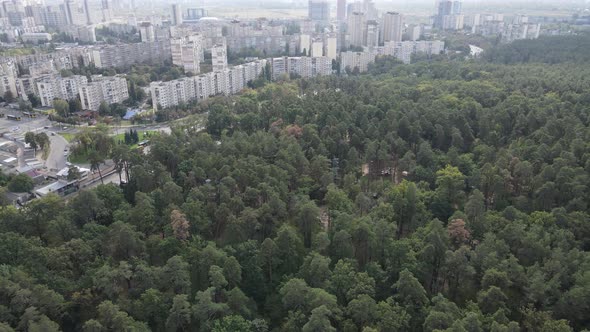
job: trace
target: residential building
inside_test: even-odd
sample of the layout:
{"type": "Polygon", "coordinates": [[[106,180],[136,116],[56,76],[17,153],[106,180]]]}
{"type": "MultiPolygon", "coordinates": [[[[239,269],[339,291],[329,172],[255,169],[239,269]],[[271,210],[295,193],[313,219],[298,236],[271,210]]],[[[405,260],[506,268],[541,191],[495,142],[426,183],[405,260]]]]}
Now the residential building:
{"type": "Polygon", "coordinates": [[[105,77],[98,75],[91,76],[92,81],[81,85],[79,88],[79,94],[83,109],[88,110],[97,111],[102,101],[108,104],[121,103],[129,98],[127,80],[122,76],[109,76],[105,77]]]}
{"type": "Polygon", "coordinates": [[[22,33],[20,37],[22,38],[23,42],[31,42],[36,43],[47,42],[52,40],[52,38],[51,34],[47,33],[22,33]]]}
{"type": "Polygon", "coordinates": [[[440,54],[444,51],[444,41],[434,40],[436,41],[414,41],[392,42],[385,43],[383,54],[384,55],[394,56],[403,62],[407,64],[411,63],[411,59],[412,55],[421,53],[430,56],[440,54]]]}
{"type": "Polygon", "coordinates": [[[286,76],[297,76],[307,78],[318,76],[324,76],[332,74],[332,60],[327,57],[278,57],[272,59],[271,67],[273,80],[276,80],[286,76]]]}
{"type": "Polygon", "coordinates": [[[345,0],[337,0],[337,20],[340,21],[344,21],[346,18],[346,9],[347,1],[345,0]]]}
{"type": "Polygon", "coordinates": [[[227,68],[228,64],[227,55],[227,47],[224,43],[220,45],[215,45],[215,46],[211,48],[212,60],[212,68],[214,72],[217,71],[221,71],[227,68]]]}
{"type": "Polygon", "coordinates": [[[446,15],[443,17],[442,28],[444,30],[461,30],[463,29],[465,24],[464,21],[464,15],[446,15]]]}
{"type": "Polygon", "coordinates": [[[310,53],[311,51],[311,36],[307,34],[302,34],[300,35],[299,36],[299,44],[298,53],[306,55],[310,53]]]}
{"type": "Polygon", "coordinates": [[[422,34],[422,26],[420,25],[410,25],[407,30],[408,32],[409,39],[412,41],[416,41],[419,40],[422,34]]]}
{"type": "Polygon", "coordinates": [[[9,60],[0,63],[0,97],[3,97],[7,92],[11,93],[13,97],[17,97],[17,85],[16,87],[17,74],[18,72],[16,62],[9,60]]]}
{"type": "Polygon", "coordinates": [[[396,12],[387,12],[383,14],[381,23],[381,27],[380,44],[391,41],[398,42],[402,42],[403,24],[403,19],[401,14],[396,12]]]}
{"type": "Polygon", "coordinates": [[[521,39],[535,39],[539,37],[540,31],[540,24],[530,24],[525,23],[521,24],[511,24],[505,25],[504,30],[502,33],[502,42],[510,42],[521,39]]]}
{"type": "Polygon", "coordinates": [[[139,26],[139,30],[142,43],[143,42],[152,42],[156,41],[155,33],[154,31],[154,27],[151,23],[147,22],[142,22],[139,26]]]}
{"type": "Polygon", "coordinates": [[[366,18],[364,13],[360,12],[354,12],[348,16],[348,27],[349,41],[349,45],[358,46],[362,46],[366,45],[366,37],[367,23],[366,18]]]}
{"type": "Polygon", "coordinates": [[[436,13],[434,17],[434,27],[444,30],[445,16],[447,21],[447,26],[451,26],[450,22],[458,20],[451,16],[461,15],[462,9],[462,1],[442,0],[437,0],[435,5],[436,9],[436,13]]]}
{"type": "Polygon", "coordinates": [[[171,16],[171,24],[174,26],[183,24],[183,19],[181,5],[179,4],[172,4],[171,9],[172,9],[171,16]]]}
{"type": "Polygon", "coordinates": [[[337,42],[337,37],[327,37],[326,40],[325,55],[329,58],[333,60],[337,58],[338,53],[337,42]]]}
{"type": "Polygon", "coordinates": [[[323,21],[327,22],[330,18],[330,5],[327,0],[309,0],[308,11],[308,18],[315,21],[323,21]]]}
{"type": "Polygon", "coordinates": [[[81,3],[75,0],[66,0],[64,3],[64,8],[67,24],[74,25],[88,25],[92,24],[88,3],[88,0],[82,0],[81,3]]]}
{"type": "Polygon", "coordinates": [[[92,43],[96,42],[96,36],[95,27],[91,25],[89,26],[76,26],[70,25],[61,29],[65,34],[71,37],[75,40],[85,42],[92,43]]]}
{"type": "Polygon", "coordinates": [[[357,70],[360,72],[367,72],[369,64],[374,62],[377,55],[376,51],[360,52],[355,52],[350,51],[346,52],[342,52],[340,55],[341,59],[340,67],[341,72],[345,72],[348,70],[353,71],[357,70]]]}
{"type": "Polygon", "coordinates": [[[202,39],[200,35],[197,35],[192,38],[188,38],[190,37],[171,39],[171,51],[173,64],[183,67],[185,71],[195,74],[200,73],[200,63],[204,58],[202,43],[202,39]]]}
{"type": "Polygon", "coordinates": [[[314,57],[322,57],[323,55],[323,51],[324,47],[323,42],[322,40],[316,40],[312,43],[311,52],[311,56],[314,57]]]}
{"type": "Polygon", "coordinates": [[[367,23],[366,32],[365,42],[364,46],[371,48],[377,47],[379,44],[379,26],[377,22],[375,21],[370,21],[367,23]]]}
{"type": "Polygon", "coordinates": [[[252,62],[230,68],[226,68],[222,70],[196,76],[183,78],[166,82],[152,82],[150,85],[150,91],[155,111],[156,110],[168,108],[192,101],[200,101],[219,94],[230,94],[237,93],[247,86],[248,82],[253,80],[260,76],[266,64],[266,60],[257,60],[252,62]]]}
{"type": "Polygon", "coordinates": [[[53,106],[53,100],[57,98],[67,100],[76,98],[79,91],[79,87],[88,82],[87,77],[80,75],[75,75],[68,77],[49,77],[37,83],[37,89],[42,106],[47,107],[53,106]]]}
{"type": "Polygon", "coordinates": [[[10,92],[15,99],[17,96],[16,77],[12,75],[0,75],[0,97],[4,97],[7,92],[10,92]]]}
{"type": "Polygon", "coordinates": [[[108,45],[91,48],[88,49],[90,60],[97,68],[116,68],[127,67],[133,64],[144,63],[160,63],[171,59],[171,54],[170,41],[164,41],[147,42],[128,44],[108,45]]]}

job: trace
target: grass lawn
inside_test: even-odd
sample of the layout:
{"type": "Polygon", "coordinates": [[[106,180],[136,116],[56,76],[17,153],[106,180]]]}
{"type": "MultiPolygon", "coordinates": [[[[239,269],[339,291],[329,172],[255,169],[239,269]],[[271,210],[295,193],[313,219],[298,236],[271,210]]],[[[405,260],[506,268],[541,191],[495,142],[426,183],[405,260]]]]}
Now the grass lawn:
{"type": "Polygon", "coordinates": [[[74,140],[75,136],[75,134],[69,133],[58,133],[60,136],[65,137],[63,138],[67,140],[65,141],[72,142],[74,140]]]}
{"type": "Polygon", "coordinates": [[[81,154],[75,154],[77,155],[72,154],[68,157],[68,161],[74,164],[88,164],[88,153],[83,153],[81,154]]]}
{"type": "MultiPolygon", "coordinates": [[[[147,140],[154,135],[158,134],[158,132],[156,131],[145,131],[139,130],[137,131],[139,139],[139,142],[146,140],[147,140]]],[[[112,136],[115,142],[115,143],[119,143],[124,144],[124,133],[120,133],[120,134],[112,136]]],[[[131,149],[137,148],[139,146],[136,144],[130,146],[131,149]]]]}

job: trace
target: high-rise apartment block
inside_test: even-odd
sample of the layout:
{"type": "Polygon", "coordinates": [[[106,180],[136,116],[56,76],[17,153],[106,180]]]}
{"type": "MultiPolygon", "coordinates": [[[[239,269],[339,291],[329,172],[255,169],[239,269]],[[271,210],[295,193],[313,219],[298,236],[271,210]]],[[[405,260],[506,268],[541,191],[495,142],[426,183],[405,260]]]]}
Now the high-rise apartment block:
{"type": "Polygon", "coordinates": [[[368,70],[368,65],[374,62],[377,55],[376,51],[372,50],[367,52],[354,52],[350,51],[341,53],[341,60],[340,67],[341,72],[346,72],[347,70],[354,71],[356,67],[359,72],[364,72],[368,70]]]}
{"type": "Polygon", "coordinates": [[[207,99],[212,96],[223,94],[227,95],[237,93],[246,87],[248,82],[258,79],[266,65],[266,60],[259,60],[218,71],[191,77],[188,77],[166,82],[153,82],[149,85],[155,111],[168,108],[184,103],[192,101],[199,101],[207,99]]]}
{"type": "Polygon", "coordinates": [[[369,21],[367,23],[365,39],[365,44],[362,46],[368,46],[366,47],[372,48],[377,47],[379,44],[379,24],[375,21],[369,21]]]}
{"type": "Polygon", "coordinates": [[[462,1],[444,0],[437,0],[435,4],[436,13],[434,17],[434,27],[441,29],[454,30],[458,27],[463,28],[463,24],[462,23],[464,19],[461,14],[462,8],[462,1]]]}
{"type": "Polygon", "coordinates": [[[64,8],[66,20],[68,24],[73,25],[88,25],[92,23],[88,0],[83,0],[79,1],[75,0],[66,0],[64,4],[64,8]]]}
{"type": "Polygon", "coordinates": [[[79,92],[82,108],[88,110],[97,111],[100,105],[104,100],[107,104],[120,103],[129,98],[127,80],[121,76],[113,76],[105,77],[98,75],[91,76],[92,81],[85,84],[80,85],[79,92]]]}
{"type": "Polygon", "coordinates": [[[302,34],[300,35],[299,36],[299,46],[298,50],[300,54],[308,55],[311,51],[311,36],[307,34],[302,34]]]}
{"type": "Polygon", "coordinates": [[[307,78],[318,76],[324,76],[332,74],[332,60],[327,57],[280,57],[276,58],[273,58],[271,66],[273,79],[278,79],[284,76],[296,75],[297,76],[307,78]]]}
{"type": "Polygon", "coordinates": [[[17,79],[17,75],[18,71],[16,62],[8,60],[3,61],[5,62],[0,63],[0,97],[3,97],[7,92],[11,93],[13,97],[17,97],[17,85],[16,87],[17,79]]]}
{"type": "Polygon", "coordinates": [[[336,59],[338,54],[337,43],[337,37],[334,37],[330,36],[326,38],[325,53],[326,56],[331,59],[334,60],[336,59]]]}
{"type": "Polygon", "coordinates": [[[116,68],[127,67],[134,64],[141,63],[160,63],[171,59],[170,41],[156,41],[152,42],[112,45],[107,45],[89,49],[91,60],[97,68],[116,68]]]}
{"type": "Polygon", "coordinates": [[[316,40],[312,42],[311,52],[311,56],[314,57],[322,57],[323,55],[324,48],[324,44],[322,40],[316,40]]]}
{"type": "Polygon", "coordinates": [[[51,77],[43,80],[37,83],[37,89],[42,106],[47,107],[53,106],[53,100],[57,98],[60,99],[68,100],[76,98],[79,91],[79,87],[88,82],[87,77],[80,75],[75,75],[68,77],[51,77]]]}
{"type": "Polygon", "coordinates": [[[383,14],[381,22],[381,28],[380,43],[389,42],[389,41],[400,42],[402,41],[403,25],[403,19],[401,14],[396,12],[387,12],[383,14]]]}
{"type": "Polygon", "coordinates": [[[174,65],[180,66],[184,68],[185,72],[196,74],[200,73],[200,62],[204,59],[203,44],[202,36],[198,35],[194,36],[172,39],[171,44],[172,61],[174,65]]]}
{"type": "Polygon", "coordinates": [[[366,45],[366,35],[367,23],[365,14],[361,12],[354,12],[348,16],[348,24],[349,44],[355,46],[362,46],[366,45]]]}
{"type": "Polygon", "coordinates": [[[217,71],[221,71],[227,68],[228,64],[227,55],[227,46],[224,44],[219,44],[217,45],[216,45],[211,48],[212,62],[212,68],[214,72],[217,71]]]}
{"type": "Polygon", "coordinates": [[[140,37],[142,42],[152,42],[156,41],[155,31],[154,30],[154,26],[149,22],[142,22],[139,26],[140,37]]]}
{"type": "Polygon", "coordinates": [[[432,41],[414,41],[392,42],[387,42],[383,48],[383,55],[394,56],[408,65],[411,61],[412,55],[421,53],[429,56],[441,54],[444,50],[444,42],[439,40],[432,41]]]}
{"type": "Polygon", "coordinates": [[[182,11],[180,4],[172,4],[171,9],[171,24],[175,26],[175,25],[179,25],[183,24],[183,20],[182,11]]]}
{"type": "Polygon", "coordinates": [[[329,21],[330,17],[330,5],[327,0],[309,0],[308,14],[308,18],[315,21],[329,21]]]}
{"type": "Polygon", "coordinates": [[[342,22],[343,21],[346,19],[347,1],[345,0],[337,0],[337,20],[342,22]]]}

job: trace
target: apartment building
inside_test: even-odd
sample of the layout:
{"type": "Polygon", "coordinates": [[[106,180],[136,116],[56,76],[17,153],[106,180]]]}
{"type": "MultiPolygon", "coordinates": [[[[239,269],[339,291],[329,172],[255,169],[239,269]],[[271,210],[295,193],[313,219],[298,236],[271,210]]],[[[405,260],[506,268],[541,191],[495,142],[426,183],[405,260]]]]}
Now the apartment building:
{"type": "Polygon", "coordinates": [[[402,42],[403,24],[403,18],[401,14],[397,12],[387,12],[383,14],[381,22],[381,26],[380,43],[382,44],[389,41],[402,42]]]}
{"type": "Polygon", "coordinates": [[[398,59],[407,64],[411,62],[412,55],[422,53],[430,56],[440,54],[444,51],[444,41],[435,40],[433,41],[414,41],[392,42],[386,42],[383,48],[382,54],[396,57],[398,59]]]}
{"type": "Polygon", "coordinates": [[[217,71],[221,71],[227,68],[228,64],[227,55],[227,46],[224,44],[219,44],[217,45],[216,45],[211,48],[212,60],[212,68],[214,72],[217,71]]]}
{"type": "Polygon", "coordinates": [[[332,74],[332,60],[328,57],[278,57],[272,59],[271,70],[272,68],[272,77],[274,81],[286,75],[290,76],[294,75],[306,78],[318,76],[324,76],[332,74]]]}
{"type": "Polygon", "coordinates": [[[140,63],[146,63],[157,64],[166,61],[171,60],[172,56],[169,40],[164,41],[146,42],[129,44],[107,45],[89,49],[90,57],[91,61],[99,68],[117,68],[126,67],[140,63]]]}
{"type": "Polygon", "coordinates": [[[246,87],[248,82],[254,80],[261,75],[263,69],[266,65],[266,60],[259,60],[226,69],[196,76],[183,78],[166,82],[152,82],[150,85],[150,91],[155,110],[164,109],[195,100],[199,101],[204,100],[212,96],[224,94],[226,95],[238,93],[246,87]]]}
{"type": "Polygon", "coordinates": [[[357,67],[359,72],[364,72],[368,70],[368,65],[374,62],[377,55],[377,52],[373,51],[360,52],[356,52],[350,51],[341,53],[341,61],[340,65],[341,69],[341,72],[346,72],[347,68],[351,71],[354,71],[357,67]]]}
{"type": "Polygon", "coordinates": [[[86,110],[98,111],[100,105],[103,101],[109,104],[121,103],[130,97],[129,96],[127,81],[123,76],[111,76],[105,77],[98,75],[91,76],[92,81],[81,85],[79,88],[79,92],[82,108],[86,110]]]}
{"type": "Polygon", "coordinates": [[[189,36],[191,37],[176,38],[171,40],[171,55],[173,64],[183,67],[185,71],[195,74],[200,74],[200,62],[204,60],[203,43],[202,35],[189,36]]]}
{"type": "Polygon", "coordinates": [[[80,75],[74,75],[69,77],[48,77],[37,83],[37,89],[42,106],[47,107],[51,107],[53,104],[53,100],[57,98],[67,100],[76,98],[79,91],[79,87],[88,82],[87,77],[80,75]]]}
{"type": "Polygon", "coordinates": [[[15,62],[10,60],[4,60],[0,65],[0,97],[3,97],[6,92],[10,92],[14,98],[17,96],[16,80],[18,71],[15,62]]]}

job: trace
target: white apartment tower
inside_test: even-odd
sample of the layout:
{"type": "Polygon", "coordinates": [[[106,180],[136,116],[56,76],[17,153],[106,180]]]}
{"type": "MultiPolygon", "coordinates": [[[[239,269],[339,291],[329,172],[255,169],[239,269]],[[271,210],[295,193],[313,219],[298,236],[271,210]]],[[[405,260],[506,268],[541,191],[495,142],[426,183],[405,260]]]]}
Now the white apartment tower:
{"type": "Polygon", "coordinates": [[[151,23],[147,22],[144,22],[140,24],[139,29],[141,40],[143,42],[152,42],[156,41],[154,27],[151,23]]]}
{"type": "Polygon", "coordinates": [[[322,57],[323,55],[323,41],[319,40],[312,42],[311,52],[311,56],[314,57],[322,57]]]}
{"type": "Polygon", "coordinates": [[[305,55],[310,54],[311,50],[311,36],[307,34],[301,34],[299,37],[299,53],[301,53],[305,52],[305,55]]]}
{"type": "Polygon", "coordinates": [[[336,59],[338,54],[337,45],[337,37],[328,37],[326,40],[326,48],[325,52],[326,56],[332,60],[336,59]]]}
{"type": "Polygon", "coordinates": [[[99,109],[100,104],[104,101],[109,104],[120,103],[129,98],[127,80],[121,76],[113,76],[105,77],[98,75],[94,75],[91,82],[83,84],[79,87],[79,91],[81,102],[83,109],[95,111],[99,109]]]}
{"type": "Polygon", "coordinates": [[[403,19],[401,14],[396,12],[386,12],[383,16],[381,23],[381,30],[380,43],[382,44],[385,42],[393,41],[394,42],[402,42],[403,19]]]}
{"type": "Polygon", "coordinates": [[[370,48],[374,48],[378,46],[379,44],[379,26],[377,22],[375,21],[371,21],[367,24],[366,31],[365,42],[364,46],[366,46],[370,48]]]}
{"type": "Polygon", "coordinates": [[[171,24],[174,25],[181,25],[183,22],[182,10],[180,4],[172,4],[171,11],[172,9],[171,16],[171,24]]]}
{"type": "Polygon", "coordinates": [[[79,92],[79,87],[87,83],[87,76],[74,75],[69,77],[63,77],[49,78],[37,83],[37,89],[42,106],[49,107],[53,105],[53,100],[57,98],[67,100],[74,99],[79,92]]]}
{"type": "Polygon", "coordinates": [[[220,71],[222,71],[228,67],[227,52],[227,46],[224,44],[220,44],[216,45],[211,48],[212,60],[212,68],[213,72],[220,71]]]}
{"type": "Polygon", "coordinates": [[[361,12],[353,12],[348,18],[348,26],[349,40],[349,44],[355,46],[361,46],[365,45],[366,30],[367,24],[365,14],[361,12]]]}

